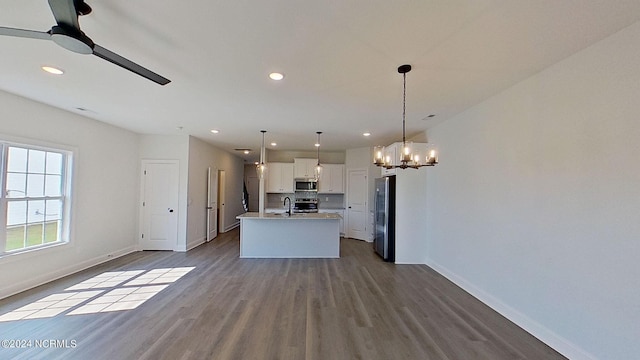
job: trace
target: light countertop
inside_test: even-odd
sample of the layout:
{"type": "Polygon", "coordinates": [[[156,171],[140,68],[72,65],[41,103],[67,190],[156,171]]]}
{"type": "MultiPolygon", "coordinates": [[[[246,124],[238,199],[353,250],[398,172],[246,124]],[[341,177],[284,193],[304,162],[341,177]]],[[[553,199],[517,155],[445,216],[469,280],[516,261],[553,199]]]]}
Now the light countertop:
{"type": "Polygon", "coordinates": [[[252,219],[275,220],[281,219],[292,220],[318,220],[339,219],[342,217],[338,214],[332,213],[295,213],[290,215],[279,213],[266,213],[252,212],[248,212],[235,217],[238,219],[252,219]]]}

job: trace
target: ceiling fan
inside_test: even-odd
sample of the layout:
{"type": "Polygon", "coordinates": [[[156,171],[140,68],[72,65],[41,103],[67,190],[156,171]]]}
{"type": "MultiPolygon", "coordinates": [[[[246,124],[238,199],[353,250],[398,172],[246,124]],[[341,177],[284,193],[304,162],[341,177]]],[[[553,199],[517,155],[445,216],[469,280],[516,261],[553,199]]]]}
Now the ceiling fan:
{"type": "Polygon", "coordinates": [[[166,85],[170,80],[135,63],[119,55],[96,44],[81,31],[78,20],[78,16],[87,15],[92,11],[91,7],[82,0],[47,0],[57,23],[49,31],[45,32],[4,27],[0,27],[0,35],[48,40],[52,40],[57,44],[71,51],[82,54],[92,54],[144,77],[161,85],[166,85]]]}

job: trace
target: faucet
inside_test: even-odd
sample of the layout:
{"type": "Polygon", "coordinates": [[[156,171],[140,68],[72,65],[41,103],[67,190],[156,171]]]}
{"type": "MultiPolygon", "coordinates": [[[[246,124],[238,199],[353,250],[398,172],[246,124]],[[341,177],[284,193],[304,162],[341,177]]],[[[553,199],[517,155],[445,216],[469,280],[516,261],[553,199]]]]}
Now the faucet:
{"type": "Polygon", "coordinates": [[[287,202],[288,199],[289,201],[289,206],[287,211],[286,212],[289,217],[291,214],[291,199],[289,197],[285,197],[284,200],[284,204],[282,205],[286,206],[287,202]]]}

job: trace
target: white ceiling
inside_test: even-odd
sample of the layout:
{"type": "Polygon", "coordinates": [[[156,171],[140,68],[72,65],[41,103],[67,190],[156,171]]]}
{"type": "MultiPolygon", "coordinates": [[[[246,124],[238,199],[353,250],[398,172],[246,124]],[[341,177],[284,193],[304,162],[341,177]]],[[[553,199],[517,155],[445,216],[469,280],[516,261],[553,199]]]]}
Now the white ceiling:
{"type": "MultiPolygon", "coordinates": [[[[148,134],[190,134],[225,149],[250,148],[258,151],[244,158],[254,160],[259,152],[262,128],[268,130],[267,142],[277,141],[279,150],[314,150],[315,131],[323,131],[321,150],[329,151],[391,143],[401,138],[402,78],[395,69],[406,62],[414,67],[407,77],[407,134],[413,135],[451,117],[640,19],[640,0],[430,0],[217,1],[87,0],[94,12],[80,18],[81,28],[94,42],[173,80],[163,87],[91,55],[74,54],[49,41],[0,36],[0,89],[133,131],[148,134]],[[64,68],[66,75],[56,77],[42,72],[39,67],[46,64],[64,68]],[[279,70],[287,76],[280,83],[268,79],[267,74],[279,70]],[[209,132],[213,128],[221,130],[216,136],[209,132]],[[368,139],[361,135],[366,131],[373,133],[368,139]]],[[[55,23],[46,0],[0,0],[0,26],[46,31],[55,23]]],[[[3,117],[0,121],[20,121],[3,117]]]]}

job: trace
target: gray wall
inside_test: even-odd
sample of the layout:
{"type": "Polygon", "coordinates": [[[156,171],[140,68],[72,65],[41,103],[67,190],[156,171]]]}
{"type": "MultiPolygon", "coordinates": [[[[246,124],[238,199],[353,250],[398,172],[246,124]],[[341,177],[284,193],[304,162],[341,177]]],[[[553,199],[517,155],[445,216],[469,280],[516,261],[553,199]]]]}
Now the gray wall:
{"type": "Polygon", "coordinates": [[[570,358],[631,359],[640,355],[640,295],[638,258],[640,254],[640,168],[637,163],[640,153],[640,66],[640,22],[576,54],[434,128],[428,138],[439,146],[441,163],[427,174],[427,263],[570,358]]]}
{"type": "MultiPolygon", "coordinates": [[[[311,158],[316,159],[318,154],[314,151],[291,151],[269,150],[267,149],[265,158],[267,162],[284,162],[293,163],[295,158],[311,158]]],[[[333,152],[327,152],[320,150],[320,159],[321,163],[336,164],[345,164],[345,151],[333,152]]]]}
{"type": "Polygon", "coordinates": [[[70,243],[65,245],[0,258],[0,298],[27,289],[135,250],[137,242],[138,196],[139,183],[138,174],[138,135],[134,133],[4,92],[0,91],[0,138],[20,142],[41,144],[47,146],[63,145],[75,148],[73,182],[71,230],[70,243]]]}
{"type": "Polygon", "coordinates": [[[234,227],[238,224],[237,215],[244,213],[242,202],[244,167],[244,161],[239,157],[217,148],[201,140],[190,136],[189,141],[188,192],[187,229],[187,248],[191,248],[203,242],[206,237],[207,176],[207,170],[210,166],[213,171],[224,170],[226,177],[226,194],[224,228],[219,225],[217,231],[221,232],[234,227]]]}

